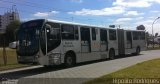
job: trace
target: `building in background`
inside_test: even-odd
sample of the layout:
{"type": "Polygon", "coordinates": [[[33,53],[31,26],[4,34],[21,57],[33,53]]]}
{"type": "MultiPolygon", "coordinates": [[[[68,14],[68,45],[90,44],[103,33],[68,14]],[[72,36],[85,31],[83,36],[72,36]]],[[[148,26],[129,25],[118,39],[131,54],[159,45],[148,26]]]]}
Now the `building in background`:
{"type": "Polygon", "coordinates": [[[12,11],[4,13],[4,15],[0,15],[0,33],[5,33],[6,29],[6,26],[11,22],[15,20],[20,20],[18,11],[16,10],[12,10],[12,11]]]}

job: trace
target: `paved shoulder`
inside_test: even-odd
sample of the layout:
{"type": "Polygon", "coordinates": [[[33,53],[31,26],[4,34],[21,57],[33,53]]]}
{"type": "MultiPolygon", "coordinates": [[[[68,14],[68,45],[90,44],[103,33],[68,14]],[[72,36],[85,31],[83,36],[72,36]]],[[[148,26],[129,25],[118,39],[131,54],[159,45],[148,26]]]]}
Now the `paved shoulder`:
{"type": "MultiPolygon", "coordinates": [[[[121,69],[128,67],[132,65],[134,65],[141,62],[157,58],[160,58],[160,50],[155,50],[153,51],[145,51],[141,53],[143,55],[135,56],[134,56],[123,58],[112,60],[106,61],[95,63],[90,64],[76,67],[71,68],[67,69],[60,70],[56,71],[53,71],[41,74],[31,76],[27,77],[26,78],[31,81],[32,80],[31,84],[32,83],[36,83],[33,80],[37,81],[34,79],[42,80],[43,78],[44,82],[46,79],[48,83],[45,84],[51,83],[55,82],[57,79],[59,84],[59,81],[63,82],[61,83],[66,83],[65,81],[61,81],[62,80],[66,79],[68,82],[72,80],[72,81],[74,80],[77,82],[70,82],[74,84],[76,83],[80,83],[85,81],[88,80],[102,76],[106,74],[108,74],[112,72],[114,72],[121,69]]],[[[24,83],[24,80],[23,81],[24,83]]]]}

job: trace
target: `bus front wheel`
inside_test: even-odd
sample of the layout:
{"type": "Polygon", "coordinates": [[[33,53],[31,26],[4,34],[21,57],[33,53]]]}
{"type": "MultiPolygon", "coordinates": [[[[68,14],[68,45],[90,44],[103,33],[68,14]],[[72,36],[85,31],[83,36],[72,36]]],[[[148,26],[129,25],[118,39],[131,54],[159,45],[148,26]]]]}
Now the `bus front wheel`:
{"type": "Polygon", "coordinates": [[[72,53],[68,53],[67,55],[66,53],[65,60],[65,66],[67,67],[71,67],[75,65],[75,59],[73,54],[72,53]]]}

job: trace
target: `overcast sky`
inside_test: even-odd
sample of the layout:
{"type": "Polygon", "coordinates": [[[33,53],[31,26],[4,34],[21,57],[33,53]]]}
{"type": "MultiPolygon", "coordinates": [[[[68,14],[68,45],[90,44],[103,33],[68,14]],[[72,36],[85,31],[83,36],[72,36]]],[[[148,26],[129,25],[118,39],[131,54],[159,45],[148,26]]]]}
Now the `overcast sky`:
{"type": "MultiPolygon", "coordinates": [[[[111,24],[119,25],[122,27],[120,28],[129,29],[136,29],[136,26],[143,24],[146,28],[146,31],[149,31],[151,34],[152,25],[153,21],[158,17],[160,16],[160,0],[0,0],[0,14],[2,14],[7,11],[9,11],[12,6],[12,5],[16,5],[17,10],[19,11],[21,20],[25,21],[28,20],[40,18],[53,19],[67,21],[71,21],[81,23],[96,25],[107,26],[111,24]]],[[[160,35],[160,19],[155,22],[153,29],[154,27],[154,33],[158,32],[160,35]]]]}

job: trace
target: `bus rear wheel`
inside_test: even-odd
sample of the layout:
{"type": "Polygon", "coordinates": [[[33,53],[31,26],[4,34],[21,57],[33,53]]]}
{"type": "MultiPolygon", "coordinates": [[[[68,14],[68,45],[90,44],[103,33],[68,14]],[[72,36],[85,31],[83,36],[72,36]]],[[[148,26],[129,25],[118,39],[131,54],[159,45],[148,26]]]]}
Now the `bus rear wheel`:
{"type": "Polygon", "coordinates": [[[136,49],[136,55],[139,55],[140,53],[140,48],[138,46],[136,49]]]}
{"type": "Polygon", "coordinates": [[[75,59],[73,54],[72,53],[68,53],[67,55],[66,53],[65,60],[65,66],[67,67],[71,67],[75,65],[75,59]]]}
{"type": "Polygon", "coordinates": [[[115,53],[113,49],[112,48],[109,52],[109,57],[112,61],[115,57],[115,53]]]}

